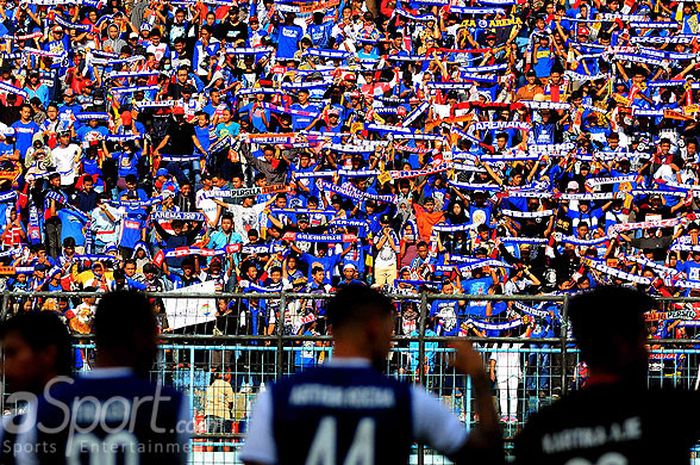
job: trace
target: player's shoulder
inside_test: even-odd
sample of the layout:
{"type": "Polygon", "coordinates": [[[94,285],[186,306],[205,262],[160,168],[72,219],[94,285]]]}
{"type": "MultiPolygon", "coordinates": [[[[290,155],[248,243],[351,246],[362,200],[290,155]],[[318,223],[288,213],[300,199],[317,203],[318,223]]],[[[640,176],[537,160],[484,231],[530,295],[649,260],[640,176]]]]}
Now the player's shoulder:
{"type": "Polygon", "coordinates": [[[378,385],[397,388],[402,387],[408,388],[411,385],[387,376],[379,371],[369,367],[350,367],[327,365],[309,368],[290,376],[279,379],[271,384],[271,388],[278,391],[284,389],[289,389],[295,385],[308,384],[356,385],[378,385]]]}
{"type": "Polygon", "coordinates": [[[98,398],[105,397],[123,396],[129,399],[147,397],[157,397],[164,402],[181,402],[182,394],[173,388],[134,375],[118,376],[94,376],[89,374],[72,378],[66,377],[57,378],[52,381],[40,400],[45,402],[49,399],[71,399],[89,396],[98,398]]]}

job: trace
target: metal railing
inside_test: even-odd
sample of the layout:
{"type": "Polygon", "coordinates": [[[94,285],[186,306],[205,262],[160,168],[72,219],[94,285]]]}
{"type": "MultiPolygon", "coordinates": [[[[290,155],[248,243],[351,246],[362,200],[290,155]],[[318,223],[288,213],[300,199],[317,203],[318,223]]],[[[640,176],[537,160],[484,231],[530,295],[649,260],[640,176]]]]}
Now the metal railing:
{"type": "MultiPolygon", "coordinates": [[[[225,317],[235,323],[214,332],[220,322],[161,334],[161,344],[158,359],[152,370],[153,378],[180,389],[189,395],[194,424],[192,463],[238,463],[236,452],[243,439],[251,406],[256,394],[272,381],[323,362],[332,356],[329,337],[321,329],[317,335],[287,328],[287,316],[302,304],[319,312],[329,295],[284,293],[223,293],[186,295],[188,299],[215,299],[249,310],[264,299],[274,310],[274,324],[253,331],[248,327],[240,331],[240,311],[235,318],[225,317]],[[229,419],[223,422],[224,432],[207,427],[207,392],[216,375],[228,381],[236,397],[229,419]]],[[[464,301],[464,308],[482,307],[484,302],[510,309],[513,301],[530,305],[554,304],[558,316],[547,336],[538,338],[506,337],[470,337],[484,357],[484,363],[494,375],[495,400],[502,416],[506,441],[508,445],[532,412],[586,383],[587,373],[566,325],[568,296],[441,295],[423,292],[417,295],[389,295],[398,304],[397,330],[393,348],[386,364],[386,374],[412,382],[418,382],[445,401],[470,429],[476,422],[470,380],[458,375],[449,366],[449,341],[455,338],[436,334],[433,302],[464,301]],[[414,312],[412,323],[407,326],[403,308],[408,305],[414,312]]],[[[698,387],[700,358],[697,339],[680,334],[684,337],[653,340],[649,382],[654,385],[671,385],[693,389],[698,387]]],[[[30,307],[40,308],[49,299],[81,299],[100,295],[85,292],[53,293],[7,293],[2,296],[2,319],[30,307]]],[[[91,335],[76,335],[75,347],[81,351],[84,370],[92,366],[94,351],[91,335]]],[[[671,305],[700,306],[700,298],[658,299],[658,310],[663,311],[671,305]]],[[[417,464],[442,463],[443,459],[417,446],[411,459],[417,464]]],[[[154,299],[182,298],[184,296],[165,292],[149,294],[154,299]]]]}

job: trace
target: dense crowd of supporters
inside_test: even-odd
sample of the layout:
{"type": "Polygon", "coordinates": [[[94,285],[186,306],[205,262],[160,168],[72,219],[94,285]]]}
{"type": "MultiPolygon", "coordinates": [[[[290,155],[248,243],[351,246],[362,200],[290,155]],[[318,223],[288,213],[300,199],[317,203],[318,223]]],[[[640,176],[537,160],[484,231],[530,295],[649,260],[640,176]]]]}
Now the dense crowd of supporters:
{"type": "MultiPolygon", "coordinates": [[[[425,291],[446,294],[566,294],[605,283],[636,286],[661,296],[700,296],[700,228],[697,220],[700,160],[697,147],[699,18],[694,2],[596,0],[564,1],[327,0],[316,2],[206,0],[192,1],[0,0],[0,177],[1,271],[7,291],[31,291],[135,289],[164,292],[213,282],[216,291],[325,293],[357,281],[411,297],[425,291]]],[[[428,326],[435,335],[503,335],[552,336],[560,332],[558,305],[438,299],[431,302],[428,326]]],[[[291,333],[322,331],[323,306],[298,300],[280,316],[279,306],[261,299],[220,300],[216,311],[226,333],[270,334],[280,323],[291,333]]],[[[648,315],[657,337],[692,337],[697,322],[694,307],[677,305],[648,315]]],[[[77,332],[90,332],[93,301],[19,299],[16,308],[51,307],[63,313],[77,332]]],[[[417,301],[405,300],[400,307],[404,335],[416,330],[417,301]]]]}

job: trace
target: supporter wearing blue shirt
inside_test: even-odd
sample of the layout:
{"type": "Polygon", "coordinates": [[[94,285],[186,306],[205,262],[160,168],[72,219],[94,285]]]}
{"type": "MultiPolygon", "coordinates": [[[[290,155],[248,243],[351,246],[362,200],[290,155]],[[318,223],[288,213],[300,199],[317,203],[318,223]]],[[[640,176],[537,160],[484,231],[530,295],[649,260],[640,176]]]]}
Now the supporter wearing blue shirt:
{"type": "Polygon", "coordinates": [[[20,108],[20,119],[11,125],[15,133],[15,148],[19,153],[21,159],[24,159],[27,151],[31,146],[34,135],[39,132],[39,126],[31,118],[33,112],[31,106],[27,104],[23,104],[20,108]]]}
{"type": "Polygon", "coordinates": [[[294,23],[295,13],[288,13],[285,14],[285,22],[277,27],[277,47],[276,56],[278,60],[293,59],[299,47],[299,42],[303,35],[304,34],[302,28],[294,23]]]}
{"type": "Polygon", "coordinates": [[[294,131],[305,130],[314,120],[320,112],[318,107],[309,103],[309,91],[306,89],[299,89],[297,93],[297,102],[291,105],[290,109],[299,112],[308,112],[309,114],[292,113],[292,127],[294,131]]]}
{"type": "Polygon", "coordinates": [[[334,21],[328,21],[324,22],[325,12],[321,11],[318,11],[313,13],[313,22],[307,27],[307,34],[310,36],[313,47],[324,49],[330,48],[331,32],[335,24],[334,21]]]}

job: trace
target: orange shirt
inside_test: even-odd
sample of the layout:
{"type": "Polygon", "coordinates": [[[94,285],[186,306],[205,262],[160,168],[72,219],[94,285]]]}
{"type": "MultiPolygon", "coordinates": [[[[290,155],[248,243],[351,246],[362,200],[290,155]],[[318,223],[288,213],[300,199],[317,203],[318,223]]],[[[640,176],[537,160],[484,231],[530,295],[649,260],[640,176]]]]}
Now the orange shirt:
{"type": "Polygon", "coordinates": [[[428,242],[431,236],[433,226],[443,221],[444,219],[444,212],[440,211],[435,211],[431,213],[427,212],[420,204],[413,204],[419,235],[421,240],[428,242]]]}

